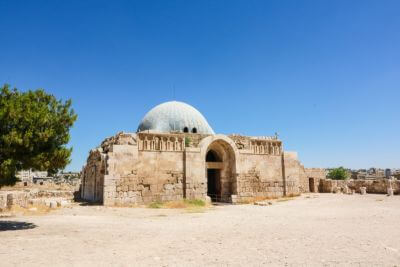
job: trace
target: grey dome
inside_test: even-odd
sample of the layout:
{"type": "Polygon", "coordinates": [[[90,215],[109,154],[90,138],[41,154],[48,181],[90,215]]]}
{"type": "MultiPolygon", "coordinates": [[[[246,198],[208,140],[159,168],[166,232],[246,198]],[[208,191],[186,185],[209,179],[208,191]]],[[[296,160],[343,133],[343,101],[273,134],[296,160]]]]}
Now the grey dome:
{"type": "Polygon", "coordinates": [[[196,132],[202,134],[214,134],[214,132],[202,114],[195,108],[183,102],[171,101],[158,105],[149,111],[144,117],[140,123],[137,132],[149,130],[156,132],[172,132],[176,131],[180,132],[184,132],[184,129],[192,133],[194,128],[196,132]]]}

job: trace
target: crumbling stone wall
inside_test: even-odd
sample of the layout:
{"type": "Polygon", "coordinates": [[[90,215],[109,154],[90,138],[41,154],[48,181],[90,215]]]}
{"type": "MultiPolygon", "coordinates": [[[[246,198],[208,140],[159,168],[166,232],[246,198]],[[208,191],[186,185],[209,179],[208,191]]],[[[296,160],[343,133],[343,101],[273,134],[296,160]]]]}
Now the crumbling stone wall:
{"type": "Polygon", "coordinates": [[[93,202],[101,202],[103,199],[103,193],[104,179],[106,164],[105,159],[107,154],[103,153],[103,148],[100,147],[91,151],[88,158],[87,163],[84,167],[82,171],[81,197],[81,198],[93,202]]]}
{"type": "Polygon", "coordinates": [[[284,167],[285,178],[286,190],[286,195],[299,195],[301,192],[301,182],[299,182],[303,179],[304,175],[304,168],[299,161],[298,158],[297,152],[289,152],[285,151],[284,154],[284,163],[283,161],[284,167]]]}
{"type": "Polygon", "coordinates": [[[184,155],[184,188],[183,192],[185,197],[189,199],[205,199],[207,191],[207,182],[204,158],[199,147],[186,147],[184,155]]]}
{"type": "Polygon", "coordinates": [[[281,157],[279,156],[245,154],[241,154],[240,167],[240,171],[237,176],[238,200],[243,201],[256,197],[275,197],[282,196],[284,192],[283,188],[283,184],[281,162],[281,157]]]}
{"type": "Polygon", "coordinates": [[[275,137],[247,137],[235,135],[231,139],[224,135],[210,135],[171,133],[140,132],[135,134],[129,133],[119,133],[115,136],[106,139],[100,147],[91,151],[87,163],[82,172],[82,198],[89,201],[103,201],[103,205],[116,205],[148,203],[154,201],[165,201],[196,198],[205,199],[207,192],[207,168],[216,168],[220,170],[221,193],[223,200],[229,201],[233,194],[240,200],[257,197],[278,197],[287,194],[298,194],[301,176],[304,175],[304,169],[299,162],[296,153],[292,152],[283,153],[282,142],[275,137]],[[217,151],[222,158],[222,162],[205,163],[206,152],[210,149],[217,151]]]}
{"type": "Polygon", "coordinates": [[[74,197],[74,191],[61,191],[51,190],[27,189],[23,191],[0,191],[0,211],[4,210],[13,206],[19,206],[27,209],[30,204],[39,203],[43,204],[48,200],[53,199],[73,201],[74,197]]]}
{"type": "Polygon", "coordinates": [[[237,195],[238,201],[245,201],[252,198],[259,197],[280,197],[284,195],[295,195],[299,194],[299,181],[302,174],[301,166],[297,158],[297,154],[293,152],[284,152],[284,158],[282,158],[282,150],[278,151],[275,151],[275,154],[254,154],[244,151],[240,155],[241,159],[238,164],[240,164],[240,171],[238,174],[237,182],[238,190],[237,195]]]}
{"type": "Polygon", "coordinates": [[[105,205],[114,205],[137,204],[148,203],[154,201],[166,201],[183,199],[183,172],[184,166],[183,161],[185,146],[185,141],[184,136],[176,134],[165,134],[143,133],[134,134],[120,133],[114,137],[107,140],[107,144],[103,147],[104,155],[106,169],[104,177],[104,197],[103,201],[105,205]]]}
{"type": "Polygon", "coordinates": [[[301,179],[300,184],[301,192],[310,192],[310,187],[314,186],[312,192],[319,192],[320,190],[320,183],[321,179],[326,179],[326,170],[322,168],[304,168],[304,174],[301,179]],[[312,179],[314,184],[313,185],[311,184],[310,186],[310,178],[312,179]]]}
{"type": "Polygon", "coordinates": [[[0,210],[4,208],[6,208],[7,204],[7,195],[3,193],[0,193],[0,210]]]}
{"type": "Polygon", "coordinates": [[[385,194],[389,191],[386,190],[391,187],[394,191],[394,194],[400,194],[400,181],[398,180],[381,179],[369,180],[355,180],[351,179],[347,180],[342,180],[320,179],[320,192],[325,193],[339,192],[343,192],[346,187],[360,194],[360,187],[366,187],[366,193],[385,194]]]}

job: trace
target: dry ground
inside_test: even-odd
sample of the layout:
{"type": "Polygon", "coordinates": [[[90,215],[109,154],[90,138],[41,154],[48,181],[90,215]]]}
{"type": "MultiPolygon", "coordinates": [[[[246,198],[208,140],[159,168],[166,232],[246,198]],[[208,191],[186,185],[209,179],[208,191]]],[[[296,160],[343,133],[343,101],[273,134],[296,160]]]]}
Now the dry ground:
{"type": "Polygon", "coordinates": [[[271,206],[240,205],[236,206],[227,205],[215,207],[202,213],[189,213],[184,210],[132,208],[110,208],[91,206],[76,206],[55,211],[46,215],[0,219],[0,266],[141,266],[145,265],[158,266],[258,266],[262,265],[279,266],[400,266],[400,196],[388,197],[381,195],[351,195],[315,194],[300,197],[294,200],[275,203],[271,206]]]}

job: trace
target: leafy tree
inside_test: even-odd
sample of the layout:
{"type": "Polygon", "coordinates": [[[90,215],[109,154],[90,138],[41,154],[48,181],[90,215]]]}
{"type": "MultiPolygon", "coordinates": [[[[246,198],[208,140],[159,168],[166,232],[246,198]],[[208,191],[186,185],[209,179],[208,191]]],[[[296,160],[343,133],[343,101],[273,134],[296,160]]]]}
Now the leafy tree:
{"type": "Polygon", "coordinates": [[[6,185],[13,185],[17,180],[15,176],[16,172],[23,169],[46,170],[51,174],[56,173],[59,169],[63,169],[70,161],[70,157],[72,149],[65,146],[68,142],[70,138],[69,131],[75,121],[77,116],[71,107],[71,99],[63,102],[41,89],[33,91],[21,92],[15,88],[10,90],[9,85],[4,85],[0,90],[0,187],[6,185]]]}
{"type": "Polygon", "coordinates": [[[344,180],[348,178],[349,177],[349,173],[348,172],[345,168],[341,167],[337,168],[335,168],[330,170],[327,176],[328,176],[328,178],[335,180],[344,180]]]}

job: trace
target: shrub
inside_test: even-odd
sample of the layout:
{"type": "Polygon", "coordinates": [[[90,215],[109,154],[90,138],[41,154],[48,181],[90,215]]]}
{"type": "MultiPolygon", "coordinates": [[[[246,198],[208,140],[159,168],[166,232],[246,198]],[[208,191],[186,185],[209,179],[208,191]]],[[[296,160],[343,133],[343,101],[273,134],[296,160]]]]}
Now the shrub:
{"type": "Polygon", "coordinates": [[[162,203],[160,202],[153,202],[148,205],[149,208],[158,209],[162,208],[162,203]]]}
{"type": "Polygon", "coordinates": [[[185,137],[185,147],[189,147],[190,146],[191,140],[189,137],[185,137]]]}
{"type": "Polygon", "coordinates": [[[337,168],[335,168],[330,170],[327,176],[329,178],[335,180],[345,180],[349,177],[349,173],[348,172],[345,168],[341,167],[337,168]]]}
{"type": "Polygon", "coordinates": [[[204,201],[200,199],[194,199],[192,200],[186,200],[184,201],[190,205],[195,206],[205,207],[204,206],[206,205],[205,201],[204,201]]]}

